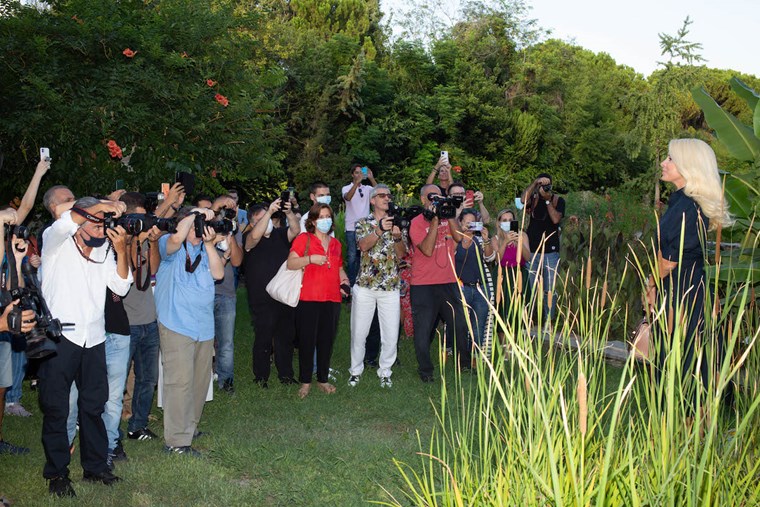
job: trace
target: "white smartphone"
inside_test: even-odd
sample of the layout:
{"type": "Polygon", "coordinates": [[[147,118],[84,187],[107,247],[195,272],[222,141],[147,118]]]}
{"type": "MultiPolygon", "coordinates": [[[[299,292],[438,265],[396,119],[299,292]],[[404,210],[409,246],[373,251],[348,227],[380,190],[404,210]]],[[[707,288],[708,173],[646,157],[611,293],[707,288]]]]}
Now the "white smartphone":
{"type": "Polygon", "coordinates": [[[447,163],[449,162],[448,153],[447,151],[441,151],[440,159],[445,161],[447,163]]]}
{"type": "Polygon", "coordinates": [[[45,147],[41,147],[40,150],[40,160],[49,160],[50,158],[50,152],[49,148],[45,147]]]}

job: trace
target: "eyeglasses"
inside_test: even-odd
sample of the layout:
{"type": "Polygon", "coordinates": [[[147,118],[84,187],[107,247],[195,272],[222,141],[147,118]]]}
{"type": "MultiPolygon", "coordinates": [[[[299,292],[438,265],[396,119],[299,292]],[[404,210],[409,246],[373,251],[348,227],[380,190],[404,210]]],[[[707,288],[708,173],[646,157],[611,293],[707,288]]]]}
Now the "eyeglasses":
{"type": "Polygon", "coordinates": [[[392,199],[392,195],[389,193],[376,193],[375,196],[376,197],[391,199],[392,199]]]}
{"type": "Polygon", "coordinates": [[[464,192],[453,192],[449,193],[450,196],[454,196],[465,197],[466,195],[466,193],[464,192]]]}

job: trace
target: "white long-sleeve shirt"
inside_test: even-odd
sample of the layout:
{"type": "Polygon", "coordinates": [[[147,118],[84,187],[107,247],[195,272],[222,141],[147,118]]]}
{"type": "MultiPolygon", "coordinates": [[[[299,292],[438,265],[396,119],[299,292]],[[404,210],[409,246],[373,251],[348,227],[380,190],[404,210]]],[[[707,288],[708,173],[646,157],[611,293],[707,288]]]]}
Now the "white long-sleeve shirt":
{"type": "Polygon", "coordinates": [[[69,210],[43,232],[43,240],[41,289],[53,317],[59,319],[63,323],[74,323],[73,327],[64,328],[63,334],[71,342],[81,347],[90,348],[105,342],[105,327],[104,310],[107,287],[120,296],[126,295],[133,280],[129,269],[127,279],[118,276],[115,258],[107,243],[100,247],[91,249],[90,257],[94,262],[87,261],[80,253],[73,237],[79,227],[71,218],[69,210]],[[95,263],[105,261],[101,264],[95,263]]]}

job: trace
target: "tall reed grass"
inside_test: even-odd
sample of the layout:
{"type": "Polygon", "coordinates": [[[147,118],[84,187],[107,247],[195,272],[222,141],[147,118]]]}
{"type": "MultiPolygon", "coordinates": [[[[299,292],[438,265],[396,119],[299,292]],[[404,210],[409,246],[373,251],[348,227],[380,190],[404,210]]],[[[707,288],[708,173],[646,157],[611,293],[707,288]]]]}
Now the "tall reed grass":
{"type": "MultiPolygon", "coordinates": [[[[656,352],[666,346],[667,359],[659,382],[655,381],[655,362],[641,365],[631,357],[620,369],[605,361],[606,338],[613,322],[632,319],[616,294],[608,294],[607,269],[603,277],[592,277],[593,264],[607,260],[586,258],[577,272],[563,274],[565,284],[557,283],[558,292],[573,279],[581,288],[572,299],[560,294],[557,315],[547,332],[551,339],[544,340],[544,317],[534,295],[528,299],[519,282],[506,285],[510,288],[497,312],[496,326],[503,339],[490,354],[477,354],[477,376],[473,382],[450,365],[441,375],[454,375],[453,381],[443,381],[436,426],[430,441],[420,441],[419,463],[395,462],[405,485],[405,498],[389,497],[379,503],[392,506],[623,505],[760,505],[760,460],[758,454],[760,389],[757,373],[760,363],[755,345],[758,335],[758,317],[751,280],[732,277],[724,285],[709,279],[703,338],[696,347],[713,367],[706,389],[695,379],[700,365],[682,372],[683,329],[678,314],[687,314],[689,309],[677,308],[672,344],[655,343],[656,352]],[[720,338],[725,352],[722,361],[716,350],[720,338]],[[729,393],[735,399],[731,407],[724,402],[729,393]]],[[[622,276],[642,280],[657,267],[651,247],[643,257],[632,251],[622,276]]],[[[662,330],[668,323],[660,311],[653,324],[662,330]]]]}

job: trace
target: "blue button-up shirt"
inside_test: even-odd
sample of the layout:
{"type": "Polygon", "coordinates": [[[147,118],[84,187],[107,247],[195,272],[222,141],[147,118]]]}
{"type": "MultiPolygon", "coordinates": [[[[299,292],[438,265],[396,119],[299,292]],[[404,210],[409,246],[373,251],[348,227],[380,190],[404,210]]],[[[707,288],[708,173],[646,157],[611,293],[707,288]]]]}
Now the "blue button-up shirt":
{"type": "Polygon", "coordinates": [[[206,251],[202,243],[196,246],[186,242],[186,247],[181,247],[171,255],[167,255],[168,234],[159,239],[159,249],[161,261],[156,277],[155,298],[159,322],[170,330],[196,341],[205,341],[214,339],[214,280],[211,274],[206,251]],[[200,253],[201,261],[194,272],[190,273],[185,270],[187,252],[192,263],[200,253]]]}

